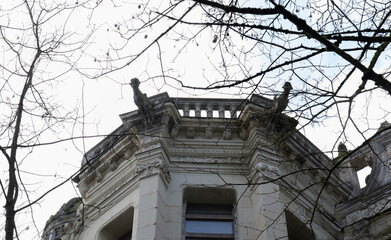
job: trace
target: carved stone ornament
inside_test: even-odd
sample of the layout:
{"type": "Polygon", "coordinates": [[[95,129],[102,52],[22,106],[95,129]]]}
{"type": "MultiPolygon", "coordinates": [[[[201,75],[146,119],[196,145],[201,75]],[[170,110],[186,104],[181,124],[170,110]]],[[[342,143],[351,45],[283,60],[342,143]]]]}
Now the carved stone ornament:
{"type": "Polygon", "coordinates": [[[167,113],[164,113],[161,119],[161,121],[162,125],[167,126],[169,122],[170,118],[170,114],[166,112],[167,113]]]}
{"type": "Polygon", "coordinates": [[[194,138],[195,134],[195,130],[194,127],[188,127],[187,130],[186,134],[187,138],[191,139],[194,138]]]}
{"type": "Polygon", "coordinates": [[[180,128],[181,127],[177,124],[175,124],[172,129],[170,133],[170,135],[172,138],[176,138],[178,135],[180,128]]]}
{"type": "Polygon", "coordinates": [[[249,136],[247,130],[243,127],[241,127],[240,130],[240,136],[242,140],[247,140],[248,136],[249,136]]]}
{"type": "Polygon", "coordinates": [[[231,128],[226,128],[223,133],[223,139],[226,140],[231,140],[232,136],[231,132],[231,128]]]}
{"type": "Polygon", "coordinates": [[[280,175],[280,172],[278,168],[277,168],[261,162],[259,162],[252,168],[251,172],[248,177],[251,183],[258,183],[273,180],[277,179],[280,175]]]}
{"type": "Polygon", "coordinates": [[[137,165],[136,173],[142,178],[150,176],[156,174],[161,174],[161,175],[166,182],[167,183],[171,182],[171,177],[166,165],[162,159],[158,159],[151,161],[146,164],[141,164],[141,163],[137,165]]]}
{"type": "Polygon", "coordinates": [[[109,161],[109,166],[111,171],[115,171],[118,167],[118,163],[116,161],[112,160],[109,161]]]}
{"type": "Polygon", "coordinates": [[[96,180],[97,182],[101,182],[102,181],[104,177],[102,173],[100,172],[102,171],[97,170],[96,173],[96,180]]]}

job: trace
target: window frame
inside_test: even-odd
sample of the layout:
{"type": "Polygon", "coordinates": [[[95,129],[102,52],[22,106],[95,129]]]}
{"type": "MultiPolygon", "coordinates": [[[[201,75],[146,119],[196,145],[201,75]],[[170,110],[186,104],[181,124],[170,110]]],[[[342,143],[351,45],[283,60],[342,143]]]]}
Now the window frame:
{"type": "Polygon", "coordinates": [[[235,240],[235,229],[234,225],[235,221],[235,213],[234,215],[235,207],[231,204],[224,204],[202,203],[189,203],[184,200],[183,207],[183,239],[186,240],[200,239],[209,240],[215,239],[228,240],[235,240]],[[204,233],[186,232],[186,225],[188,220],[210,221],[225,222],[230,222],[232,225],[232,234],[216,233],[204,233]],[[223,214],[213,213],[215,214],[199,213],[188,213],[188,207],[190,204],[192,205],[213,206],[226,205],[231,207],[231,212],[227,215],[228,211],[223,214]]]}

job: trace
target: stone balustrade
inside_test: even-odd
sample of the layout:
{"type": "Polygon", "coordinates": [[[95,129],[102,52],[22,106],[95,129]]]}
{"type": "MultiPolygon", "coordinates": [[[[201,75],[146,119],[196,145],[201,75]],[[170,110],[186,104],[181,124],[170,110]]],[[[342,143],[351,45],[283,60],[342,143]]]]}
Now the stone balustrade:
{"type": "Polygon", "coordinates": [[[179,111],[183,117],[196,117],[219,118],[237,118],[246,102],[246,100],[238,99],[205,99],[197,98],[199,99],[191,98],[172,98],[172,100],[176,105],[179,111]]]}

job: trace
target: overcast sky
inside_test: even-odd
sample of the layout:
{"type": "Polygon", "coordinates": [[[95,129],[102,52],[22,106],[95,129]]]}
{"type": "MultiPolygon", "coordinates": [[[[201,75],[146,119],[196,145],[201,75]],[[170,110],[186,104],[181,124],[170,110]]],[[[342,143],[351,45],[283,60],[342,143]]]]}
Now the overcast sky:
{"type": "MultiPolygon", "coordinates": [[[[161,75],[161,64],[158,54],[159,49],[155,45],[141,57],[130,65],[110,74],[94,78],[100,68],[106,63],[105,58],[122,57],[113,49],[120,48],[128,49],[130,55],[138,53],[160,33],[156,29],[167,27],[169,23],[163,23],[153,28],[147,28],[131,43],[125,43],[114,30],[117,23],[122,28],[126,26],[130,14],[137,17],[144,6],[141,2],[127,3],[123,6],[114,6],[110,1],[106,1],[92,12],[88,11],[75,11],[66,26],[73,28],[75,32],[81,35],[95,29],[83,54],[78,63],[78,68],[85,70],[86,76],[75,72],[59,77],[63,81],[56,86],[45,90],[56,96],[56,101],[67,109],[78,108],[79,114],[85,114],[84,125],[70,126],[58,130],[60,136],[70,135],[77,136],[85,135],[91,136],[108,134],[121,124],[118,115],[135,110],[132,90],[129,84],[131,78],[137,77],[141,80],[140,90],[151,96],[165,91],[172,97],[193,97],[246,98],[249,91],[237,88],[206,92],[180,88],[179,84],[174,80],[151,77],[161,75]]],[[[27,156],[20,165],[22,179],[30,191],[30,198],[35,199],[52,187],[59,183],[78,170],[84,153],[103,138],[92,137],[29,149],[21,152],[27,156]]],[[[162,42],[160,51],[164,53],[164,67],[189,85],[204,85],[211,81],[220,79],[225,75],[210,64],[220,55],[218,49],[204,53],[213,46],[213,33],[206,31],[184,48],[183,44],[171,40],[162,42]],[[177,56],[178,50],[182,53],[177,56]]],[[[55,214],[62,204],[78,194],[76,187],[70,181],[63,186],[48,195],[32,208],[39,235],[32,223],[30,214],[18,214],[17,220],[20,239],[38,239],[46,221],[51,215],[55,214]]],[[[353,116],[364,125],[368,124],[373,130],[367,134],[372,134],[385,119],[391,120],[386,114],[391,112],[388,102],[389,96],[384,93],[363,96],[354,103],[356,108],[362,108],[371,99],[372,108],[353,116]]],[[[332,126],[340,125],[338,118],[331,118],[321,123],[310,125],[301,131],[322,150],[329,151],[335,146],[337,137],[341,131],[332,126]]],[[[348,133],[355,137],[349,137],[348,148],[359,145],[363,140],[354,129],[349,129],[348,133]]],[[[253,53],[242,57],[256,65],[261,65],[264,57],[260,56],[257,49],[253,53]]],[[[1,180],[5,179],[7,172],[6,161],[0,157],[1,180]]],[[[292,80],[287,78],[271,88],[269,98],[273,97],[272,92],[282,91],[282,82],[292,80]]],[[[53,141],[57,136],[46,133],[43,143],[53,141]]],[[[54,74],[59,70],[55,66],[44,70],[54,74]]],[[[132,58],[125,58],[116,65],[121,66],[132,58]]],[[[105,65],[104,72],[113,67],[105,65]]],[[[119,51],[126,57],[125,51],[119,51]]],[[[185,28],[184,32],[193,30],[185,28]]],[[[27,213],[32,209],[26,209],[27,213]]]]}

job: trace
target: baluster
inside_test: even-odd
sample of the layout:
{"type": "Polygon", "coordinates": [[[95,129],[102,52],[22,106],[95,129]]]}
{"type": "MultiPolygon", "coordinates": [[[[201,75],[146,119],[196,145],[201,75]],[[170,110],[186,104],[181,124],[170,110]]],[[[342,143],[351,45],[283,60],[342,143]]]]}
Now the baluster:
{"type": "Polygon", "coordinates": [[[189,117],[190,106],[187,102],[185,105],[184,103],[184,107],[183,112],[185,117],[189,117]]]}
{"type": "Polygon", "coordinates": [[[201,105],[202,104],[199,103],[195,104],[195,117],[201,117],[201,105]]]}
{"type": "Polygon", "coordinates": [[[231,118],[237,118],[237,106],[236,106],[232,104],[231,106],[230,104],[230,112],[231,118]]]}
{"type": "Polygon", "coordinates": [[[219,105],[218,109],[219,117],[220,118],[225,118],[225,109],[223,105],[219,105]]]}
{"type": "Polygon", "coordinates": [[[212,104],[208,104],[206,107],[207,115],[208,118],[212,118],[213,116],[213,105],[212,104]]]}

